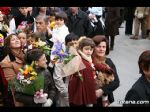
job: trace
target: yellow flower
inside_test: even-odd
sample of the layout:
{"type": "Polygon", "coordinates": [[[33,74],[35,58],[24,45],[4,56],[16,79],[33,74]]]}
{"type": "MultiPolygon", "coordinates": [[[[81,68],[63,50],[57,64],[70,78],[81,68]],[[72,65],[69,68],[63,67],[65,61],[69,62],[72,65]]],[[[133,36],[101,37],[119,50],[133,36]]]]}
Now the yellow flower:
{"type": "Polygon", "coordinates": [[[29,78],[30,82],[32,80],[36,80],[34,79],[37,77],[33,76],[29,78]]]}
{"type": "Polygon", "coordinates": [[[37,76],[37,73],[34,71],[30,73],[32,76],[37,76]]]}
{"type": "Polygon", "coordinates": [[[55,21],[52,21],[50,24],[50,28],[53,29],[55,26],[55,21]]]}
{"type": "Polygon", "coordinates": [[[2,34],[0,34],[0,38],[4,38],[2,34]]]}
{"type": "Polygon", "coordinates": [[[34,43],[36,48],[40,45],[38,44],[40,43],[36,42],[34,43]]]}
{"type": "Polygon", "coordinates": [[[31,72],[33,70],[32,66],[29,66],[28,68],[28,72],[31,72]]]}
{"type": "Polygon", "coordinates": [[[64,54],[64,51],[62,50],[61,49],[60,54],[64,54]]]}
{"type": "Polygon", "coordinates": [[[27,75],[29,73],[29,69],[27,68],[25,69],[23,74],[27,75]]]}

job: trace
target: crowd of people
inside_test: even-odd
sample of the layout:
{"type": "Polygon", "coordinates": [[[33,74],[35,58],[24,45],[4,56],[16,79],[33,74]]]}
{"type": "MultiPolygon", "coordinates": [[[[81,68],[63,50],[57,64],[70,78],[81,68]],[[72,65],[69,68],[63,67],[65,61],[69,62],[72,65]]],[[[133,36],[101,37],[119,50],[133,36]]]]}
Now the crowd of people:
{"type": "MultiPolygon", "coordinates": [[[[129,38],[134,39],[139,39],[139,28],[141,23],[141,28],[142,40],[150,37],[150,18],[150,7],[69,7],[0,7],[0,106],[13,107],[35,106],[44,107],[107,107],[115,101],[113,93],[119,86],[120,82],[116,67],[112,60],[106,56],[114,49],[115,41],[115,36],[119,35],[119,29],[124,20],[126,21],[125,30],[125,35],[132,35],[133,25],[134,27],[134,35],[129,38]]],[[[139,68],[142,75],[140,79],[138,80],[127,94],[125,100],[131,100],[135,101],[144,100],[150,101],[150,50],[148,50],[143,52],[139,58],[139,68]]],[[[137,105],[129,104],[124,106],[139,106],[137,105]]],[[[148,105],[141,105],[144,106],[150,106],[150,102],[148,105]]]]}

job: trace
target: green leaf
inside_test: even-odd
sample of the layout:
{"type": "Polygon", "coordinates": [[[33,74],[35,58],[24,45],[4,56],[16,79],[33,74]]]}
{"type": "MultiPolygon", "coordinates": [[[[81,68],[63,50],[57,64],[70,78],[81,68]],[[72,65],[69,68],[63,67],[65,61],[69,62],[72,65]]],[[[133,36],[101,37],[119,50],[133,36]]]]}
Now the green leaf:
{"type": "Polygon", "coordinates": [[[38,75],[35,80],[32,80],[34,81],[30,83],[32,84],[25,85],[25,86],[19,82],[20,81],[15,78],[14,83],[16,91],[19,92],[30,95],[34,95],[36,91],[41,90],[39,89],[44,89],[44,76],[42,75],[38,75]]]}

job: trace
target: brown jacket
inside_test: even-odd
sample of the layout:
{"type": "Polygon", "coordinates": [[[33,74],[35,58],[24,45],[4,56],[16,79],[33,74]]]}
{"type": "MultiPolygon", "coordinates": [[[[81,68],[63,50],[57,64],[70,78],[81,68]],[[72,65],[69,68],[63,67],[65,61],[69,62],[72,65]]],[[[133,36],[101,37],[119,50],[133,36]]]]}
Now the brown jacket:
{"type": "Polygon", "coordinates": [[[150,7],[149,9],[148,16],[148,20],[147,29],[150,30],[150,7]]]}
{"type": "MultiPolygon", "coordinates": [[[[16,60],[17,61],[12,62],[9,57],[10,56],[6,56],[0,63],[1,68],[3,69],[4,75],[7,81],[8,81],[14,78],[18,72],[20,70],[17,70],[23,66],[23,63],[21,59],[20,61],[17,57],[16,60]]],[[[22,106],[22,104],[21,103],[16,101],[14,97],[13,97],[15,105],[16,106],[22,106]]],[[[12,91],[12,95],[14,96],[14,91],[12,91]]]]}
{"type": "Polygon", "coordinates": [[[107,13],[106,11],[105,25],[105,35],[108,36],[114,36],[119,35],[119,25],[120,15],[120,11],[118,7],[106,7],[107,13]]]}

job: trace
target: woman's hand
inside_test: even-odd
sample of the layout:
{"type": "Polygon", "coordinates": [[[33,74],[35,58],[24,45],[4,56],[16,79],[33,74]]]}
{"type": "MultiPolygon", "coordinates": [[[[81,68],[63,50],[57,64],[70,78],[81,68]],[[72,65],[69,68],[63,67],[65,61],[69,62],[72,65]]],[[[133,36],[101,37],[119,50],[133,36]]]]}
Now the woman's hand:
{"type": "Polygon", "coordinates": [[[96,97],[98,98],[102,96],[104,92],[103,91],[102,89],[98,89],[97,91],[96,89],[96,97]]]}
{"type": "Polygon", "coordinates": [[[51,36],[52,34],[52,32],[50,28],[48,26],[47,28],[48,36],[51,36]]]}
{"type": "Polygon", "coordinates": [[[47,101],[48,94],[47,93],[43,93],[43,92],[42,88],[41,90],[36,92],[34,96],[34,101],[36,104],[41,103],[46,103],[47,101]]]}
{"type": "Polygon", "coordinates": [[[41,106],[46,107],[51,107],[51,106],[53,103],[51,99],[49,97],[46,102],[47,103],[45,103],[41,106]]]}

